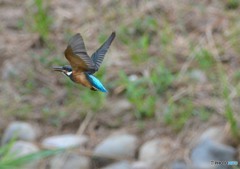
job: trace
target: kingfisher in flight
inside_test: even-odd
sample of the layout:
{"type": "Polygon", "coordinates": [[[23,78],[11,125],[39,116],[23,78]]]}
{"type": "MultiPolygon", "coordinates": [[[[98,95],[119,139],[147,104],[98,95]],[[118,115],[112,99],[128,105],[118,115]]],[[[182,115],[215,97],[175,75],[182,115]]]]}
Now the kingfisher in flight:
{"type": "Polygon", "coordinates": [[[62,72],[64,74],[69,77],[72,81],[76,83],[81,84],[86,87],[92,89],[90,90],[96,91],[107,92],[106,88],[103,85],[93,74],[98,71],[99,68],[104,58],[104,57],[116,35],[116,34],[117,33],[113,32],[112,33],[108,39],[91,55],[91,57],[87,54],[84,42],[82,36],[78,33],[72,37],[69,41],[68,45],[64,53],[66,58],[70,64],[71,65],[67,65],[58,67],[53,67],[53,70],[62,72]]]}

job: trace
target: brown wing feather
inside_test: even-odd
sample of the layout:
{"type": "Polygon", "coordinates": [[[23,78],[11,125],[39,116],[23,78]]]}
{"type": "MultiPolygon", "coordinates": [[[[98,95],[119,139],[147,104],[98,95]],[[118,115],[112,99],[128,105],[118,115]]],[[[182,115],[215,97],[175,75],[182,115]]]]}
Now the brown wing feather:
{"type": "Polygon", "coordinates": [[[88,66],[86,64],[83,60],[79,58],[75,55],[74,54],[70,46],[68,46],[64,53],[66,58],[69,62],[73,70],[83,72],[83,71],[87,71],[88,70],[88,66]]]}
{"type": "Polygon", "coordinates": [[[84,43],[81,35],[79,33],[75,35],[69,40],[68,46],[64,53],[66,58],[69,62],[73,69],[74,70],[82,72],[83,71],[87,71],[95,69],[95,65],[92,60],[88,55],[86,51],[84,43]]]}

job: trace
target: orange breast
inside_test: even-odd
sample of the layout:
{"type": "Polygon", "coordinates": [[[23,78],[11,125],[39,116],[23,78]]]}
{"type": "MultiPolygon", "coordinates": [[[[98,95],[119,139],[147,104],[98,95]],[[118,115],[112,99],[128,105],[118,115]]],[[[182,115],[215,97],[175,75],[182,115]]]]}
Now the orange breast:
{"type": "Polygon", "coordinates": [[[83,72],[79,73],[77,73],[73,71],[73,74],[72,72],[74,82],[79,83],[86,87],[91,88],[92,88],[92,86],[88,80],[87,80],[86,76],[83,72]]]}

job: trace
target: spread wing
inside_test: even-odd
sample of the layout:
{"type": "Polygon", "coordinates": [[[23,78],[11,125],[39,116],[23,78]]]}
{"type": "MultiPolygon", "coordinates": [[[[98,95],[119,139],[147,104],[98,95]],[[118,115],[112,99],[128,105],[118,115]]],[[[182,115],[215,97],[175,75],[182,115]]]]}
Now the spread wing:
{"type": "MultiPolygon", "coordinates": [[[[91,58],[94,64],[95,64],[95,69],[96,69],[95,73],[98,70],[103,60],[105,55],[109,48],[116,35],[116,34],[114,31],[110,36],[103,44],[96,52],[92,54],[91,58]]],[[[95,72],[91,72],[92,74],[95,72]]]]}
{"type": "Polygon", "coordinates": [[[71,38],[68,44],[68,46],[64,53],[66,58],[69,62],[71,66],[73,69],[74,70],[82,72],[85,71],[95,71],[95,65],[91,58],[88,56],[82,36],[78,33],[71,38]]]}

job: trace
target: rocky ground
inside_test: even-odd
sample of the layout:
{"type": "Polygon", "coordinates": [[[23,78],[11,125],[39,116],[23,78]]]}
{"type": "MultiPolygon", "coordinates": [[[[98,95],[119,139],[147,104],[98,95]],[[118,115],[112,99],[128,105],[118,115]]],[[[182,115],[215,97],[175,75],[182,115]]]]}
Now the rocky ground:
{"type": "Polygon", "coordinates": [[[224,169],[231,166],[221,165],[212,165],[211,161],[240,161],[239,138],[235,131],[239,132],[239,98],[240,86],[239,65],[240,21],[238,16],[240,8],[234,5],[234,1],[195,1],[185,0],[177,2],[173,0],[167,2],[162,0],[156,1],[104,1],[52,0],[43,5],[43,14],[39,4],[40,0],[29,0],[18,2],[11,0],[1,0],[0,5],[0,82],[0,137],[2,147],[14,137],[16,141],[11,148],[10,153],[20,156],[46,149],[65,148],[64,152],[47,159],[28,164],[25,168],[54,169],[88,169],[93,168],[110,169],[148,169],[169,168],[174,169],[197,168],[201,169],[210,168],[224,169]],[[105,58],[101,71],[95,75],[101,79],[109,90],[108,94],[104,95],[73,84],[65,77],[52,71],[51,66],[67,64],[63,52],[70,37],[78,31],[83,35],[87,49],[91,53],[109,36],[112,31],[116,31],[117,36],[105,58]]]}
{"type": "Polygon", "coordinates": [[[220,168],[225,169],[230,167],[225,164],[219,165],[215,165],[211,164],[211,161],[218,162],[232,161],[236,160],[237,149],[230,145],[229,130],[226,125],[225,128],[221,126],[208,128],[207,130],[198,137],[191,141],[191,145],[187,149],[183,150],[179,144],[179,140],[173,140],[167,137],[156,137],[153,139],[149,139],[144,142],[140,142],[141,138],[137,135],[131,134],[125,131],[116,131],[102,140],[99,144],[92,148],[89,147],[90,138],[86,135],[70,133],[66,134],[50,136],[38,141],[39,136],[39,128],[28,123],[22,122],[12,122],[5,131],[1,141],[2,145],[6,144],[13,137],[17,140],[11,148],[10,153],[16,155],[17,157],[40,151],[40,149],[55,149],[62,148],[66,150],[43,162],[38,161],[27,164],[26,168],[35,168],[66,169],[70,168],[77,169],[88,169],[92,168],[113,169],[133,169],[166,168],[179,169],[194,168],[220,168]],[[184,151],[181,157],[175,158],[180,151],[184,151]]]}

